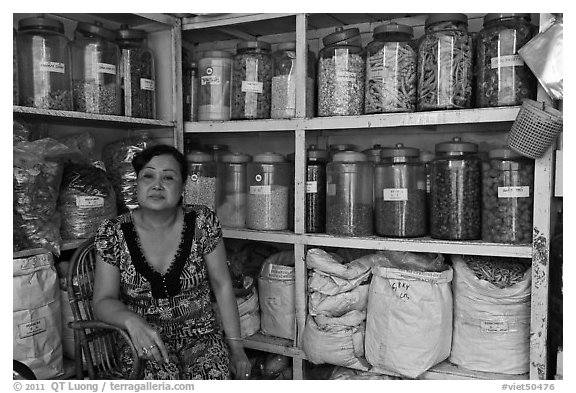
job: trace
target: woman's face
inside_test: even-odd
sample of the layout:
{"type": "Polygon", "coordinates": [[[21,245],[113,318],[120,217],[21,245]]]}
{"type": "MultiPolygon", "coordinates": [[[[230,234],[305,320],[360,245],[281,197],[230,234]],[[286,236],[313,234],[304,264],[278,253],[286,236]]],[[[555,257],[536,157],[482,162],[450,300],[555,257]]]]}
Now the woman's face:
{"type": "Polygon", "coordinates": [[[142,169],[138,174],[137,183],[137,192],[138,202],[141,207],[153,210],[158,210],[169,209],[177,206],[183,191],[183,181],[178,162],[170,155],[166,154],[153,157],[142,169]]]}

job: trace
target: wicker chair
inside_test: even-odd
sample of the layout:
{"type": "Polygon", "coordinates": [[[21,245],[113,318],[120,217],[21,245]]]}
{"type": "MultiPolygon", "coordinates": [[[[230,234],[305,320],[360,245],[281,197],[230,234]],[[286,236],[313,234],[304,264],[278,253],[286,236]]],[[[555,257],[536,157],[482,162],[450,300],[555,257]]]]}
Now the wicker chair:
{"type": "Polygon", "coordinates": [[[119,361],[115,349],[119,346],[115,343],[119,340],[124,340],[129,343],[134,361],[133,368],[130,373],[129,379],[142,379],[144,360],[138,357],[137,351],[132,343],[128,334],[125,330],[104,322],[96,320],[94,314],[92,306],[93,286],[95,267],[95,255],[94,238],[92,237],[84,242],[80,247],[76,249],[71,259],[67,280],[67,292],[74,319],[68,325],[74,329],[74,337],[76,377],[84,380],[86,370],[88,379],[110,379],[123,378],[119,371],[119,361]]]}

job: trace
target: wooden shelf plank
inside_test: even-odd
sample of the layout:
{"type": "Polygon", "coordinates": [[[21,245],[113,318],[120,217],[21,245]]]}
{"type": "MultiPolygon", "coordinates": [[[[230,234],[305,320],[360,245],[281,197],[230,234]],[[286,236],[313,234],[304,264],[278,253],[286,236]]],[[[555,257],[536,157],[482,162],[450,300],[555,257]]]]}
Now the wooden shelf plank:
{"type": "Polygon", "coordinates": [[[279,131],[292,131],[300,126],[302,119],[264,119],[260,120],[244,120],[214,121],[188,122],[184,123],[184,132],[191,133],[208,133],[231,132],[255,132],[264,131],[268,132],[279,131]]]}
{"type": "Polygon", "coordinates": [[[274,19],[284,17],[296,15],[296,13],[265,13],[245,14],[229,13],[227,14],[209,14],[183,18],[182,23],[182,30],[185,31],[229,26],[244,23],[248,23],[274,19]]]}
{"type": "Polygon", "coordinates": [[[297,243],[299,238],[297,235],[292,232],[284,231],[259,231],[247,229],[239,229],[223,228],[223,237],[228,238],[247,240],[281,243],[297,243]]]}
{"type": "Polygon", "coordinates": [[[266,352],[274,353],[297,358],[304,359],[305,356],[302,350],[293,346],[293,341],[286,339],[272,336],[268,336],[260,333],[255,333],[254,335],[244,338],[243,343],[244,347],[261,351],[266,352]]]}

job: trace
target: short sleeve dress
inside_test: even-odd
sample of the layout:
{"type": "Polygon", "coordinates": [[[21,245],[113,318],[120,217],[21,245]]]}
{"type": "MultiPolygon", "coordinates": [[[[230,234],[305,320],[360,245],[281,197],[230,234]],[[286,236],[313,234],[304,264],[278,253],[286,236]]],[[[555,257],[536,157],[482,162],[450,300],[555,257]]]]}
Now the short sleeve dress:
{"type": "MultiPolygon", "coordinates": [[[[120,269],[120,297],[129,309],[143,316],[159,333],[169,353],[170,360],[169,364],[147,360],[144,372],[144,379],[229,379],[229,355],[228,348],[216,321],[211,302],[212,291],[209,283],[207,269],[203,256],[213,251],[222,237],[221,226],[214,212],[205,206],[193,205],[184,208],[184,223],[179,248],[168,270],[163,275],[156,271],[145,259],[131,213],[125,213],[115,218],[106,220],[100,225],[95,238],[96,251],[103,261],[120,269]]],[[[131,358],[127,347],[118,349],[122,367],[122,376],[128,376],[131,358]]]]}

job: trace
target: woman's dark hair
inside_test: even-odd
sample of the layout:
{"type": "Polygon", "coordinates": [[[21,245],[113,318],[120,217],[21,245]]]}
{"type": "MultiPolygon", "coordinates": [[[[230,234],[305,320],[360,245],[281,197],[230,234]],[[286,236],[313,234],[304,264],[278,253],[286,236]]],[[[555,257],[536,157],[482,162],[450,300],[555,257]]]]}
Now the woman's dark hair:
{"type": "Polygon", "coordinates": [[[171,155],[178,162],[183,182],[185,182],[188,176],[188,169],[187,162],[183,154],[179,150],[172,146],[163,144],[158,145],[153,145],[136,154],[133,158],[131,163],[137,175],[154,157],[162,155],[171,155]]]}

